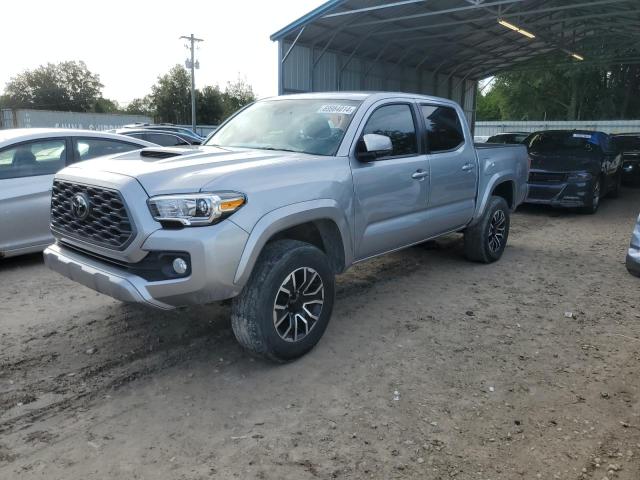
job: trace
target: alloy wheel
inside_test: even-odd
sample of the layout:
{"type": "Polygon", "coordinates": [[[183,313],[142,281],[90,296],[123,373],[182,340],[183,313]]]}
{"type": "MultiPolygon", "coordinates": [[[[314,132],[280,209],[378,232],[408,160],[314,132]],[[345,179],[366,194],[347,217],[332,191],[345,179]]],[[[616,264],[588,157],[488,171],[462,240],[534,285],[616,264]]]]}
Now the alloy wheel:
{"type": "Polygon", "coordinates": [[[502,246],[504,239],[506,228],[506,216],[503,210],[496,210],[492,217],[489,226],[488,241],[489,249],[494,253],[498,252],[502,246]]]}
{"type": "Polygon", "coordinates": [[[308,267],[301,267],[289,274],[282,283],[276,295],[273,310],[273,324],[280,338],[288,342],[295,342],[300,341],[307,336],[319,320],[324,302],[324,285],[321,277],[315,269],[308,267]]]}

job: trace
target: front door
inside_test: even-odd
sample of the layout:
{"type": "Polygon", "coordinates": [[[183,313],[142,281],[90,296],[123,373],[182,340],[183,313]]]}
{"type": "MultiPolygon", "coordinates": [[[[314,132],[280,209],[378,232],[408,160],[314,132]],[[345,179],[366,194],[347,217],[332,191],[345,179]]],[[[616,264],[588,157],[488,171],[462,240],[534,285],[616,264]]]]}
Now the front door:
{"type": "Polygon", "coordinates": [[[356,206],[355,225],[356,259],[360,260],[417,242],[425,238],[426,230],[427,197],[429,185],[429,164],[426,156],[421,151],[418,139],[416,117],[413,105],[409,103],[394,103],[374,106],[358,136],[372,133],[389,136],[392,142],[393,150],[390,155],[367,162],[359,161],[356,154],[351,156],[351,165],[354,183],[356,206]]]}

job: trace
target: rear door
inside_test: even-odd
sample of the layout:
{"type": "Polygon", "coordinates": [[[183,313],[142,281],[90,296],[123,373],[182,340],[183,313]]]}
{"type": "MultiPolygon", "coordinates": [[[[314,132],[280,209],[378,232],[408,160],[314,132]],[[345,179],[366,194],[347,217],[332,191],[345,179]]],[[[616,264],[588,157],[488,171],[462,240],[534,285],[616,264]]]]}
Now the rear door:
{"type": "Polygon", "coordinates": [[[355,232],[356,246],[356,259],[360,260],[414,243],[424,239],[425,235],[429,164],[420,144],[417,116],[414,104],[406,101],[400,102],[382,102],[373,106],[360,127],[356,138],[361,139],[364,134],[374,133],[389,136],[394,149],[390,155],[366,162],[358,160],[357,151],[353,151],[350,159],[354,185],[356,204],[355,232]]]}
{"type": "Polygon", "coordinates": [[[465,225],[473,218],[477,192],[478,165],[473,143],[470,138],[465,138],[464,130],[457,110],[453,106],[421,103],[420,107],[421,119],[424,123],[424,127],[430,165],[430,180],[431,184],[429,202],[429,237],[454,230],[465,225]]]}
{"type": "Polygon", "coordinates": [[[51,191],[54,174],[66,166],[69,150],[67,137],[56,137],[24,142],[6,147],[0,150],[0,226],[0,251],[4,252],[38,246],[43,246],[53,241],[49,228],[51,191]]]}

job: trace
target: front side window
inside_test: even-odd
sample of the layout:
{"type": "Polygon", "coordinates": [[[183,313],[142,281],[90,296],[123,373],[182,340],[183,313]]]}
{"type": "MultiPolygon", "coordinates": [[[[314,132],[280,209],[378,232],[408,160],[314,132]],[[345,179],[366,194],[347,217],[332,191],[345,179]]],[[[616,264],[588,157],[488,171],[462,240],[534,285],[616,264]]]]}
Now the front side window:
{"type": "Polygon", "coordinates": [[[461,122],[455,109],[451,107],[426,105],[422,105],[421,108],[425,123],[428,149],[432,153],[436,153],[455,149],[465,142],[461,122]]]}
{"type": "Polygon", "coordinates": [[[66,144],[65,139],[53,139],[49,140],[41,140],[20,144],[0,151],[0,179],[16,178],[23,177],[54,174],[61,169],[65,167],[67,158],[66,151],[66,144]]]}
{"type": "Polygon", "coordinates": [[[381,107],[374,111],[368,120],[362,134],[378,134],[388,136],[391,140],[393,148],[391,156],[397,156],[414,155],[418,153],[416,129],[410,106],[405,104],[395,104],[381,107]]]}
{"type": "Polygon", "coordinates": [[[361,102],[352,100],[330,99],[282,99],[257,102],[243,110],[212,134],[204,145],[299,152],[317,155],[335,155],[350,123],[361,102]]]}
{"type": "Polygon", "coordinates": [[[112,155],[142,148],[140,146],[133,144],[116,140],[92,138],[74,138],[74,145],[79,161],[87,160],[106,155],[112,155]]]}

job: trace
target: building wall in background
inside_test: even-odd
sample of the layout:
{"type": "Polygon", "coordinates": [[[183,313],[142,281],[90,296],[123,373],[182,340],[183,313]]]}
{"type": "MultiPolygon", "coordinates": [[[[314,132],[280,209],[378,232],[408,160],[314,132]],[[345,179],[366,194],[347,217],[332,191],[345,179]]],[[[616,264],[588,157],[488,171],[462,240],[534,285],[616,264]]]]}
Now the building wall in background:
{"type": "Polygon", "coordinates": [[[505,132],[533,132],[542,130],[565,129],[578,129],[602,131],[606,133],[615,133],[640,132],[640,120],[596,120],[592,121],[480,121],[476,122],[474,135],[479,136],[489,136],[505,132]]]}
{"type": "Polygon", "coordinates": [[[3,109],[0,113],[0,128],[65,128],[99,130],[107,130],[138,122],[143,123],[153,123],[153,118],[141,115],[111,114],[69,112],[23,109],[3,109]]]}

